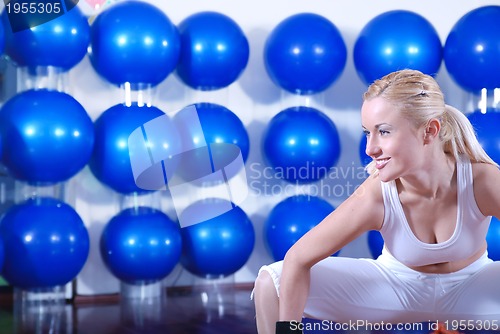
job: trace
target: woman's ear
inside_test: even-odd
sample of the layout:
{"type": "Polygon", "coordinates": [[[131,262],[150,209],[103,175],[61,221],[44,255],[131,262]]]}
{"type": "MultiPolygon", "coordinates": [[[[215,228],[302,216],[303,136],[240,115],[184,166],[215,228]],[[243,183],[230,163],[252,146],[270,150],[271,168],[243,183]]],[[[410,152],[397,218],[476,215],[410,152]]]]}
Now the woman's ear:
{"type": "Polygon", "coordinates": [[[425,128],[424,137],[424,144],[428,144],[432,142],[434,139],[438,138],[441,127],[441,122],[437,119],[431,119],[425,128]]]}

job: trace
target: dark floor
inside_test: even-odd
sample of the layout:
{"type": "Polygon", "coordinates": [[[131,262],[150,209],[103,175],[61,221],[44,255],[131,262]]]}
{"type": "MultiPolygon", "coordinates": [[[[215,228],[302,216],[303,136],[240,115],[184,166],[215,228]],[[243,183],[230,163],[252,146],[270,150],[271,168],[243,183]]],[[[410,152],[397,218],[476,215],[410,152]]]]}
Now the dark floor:
{"type": "Polygon", "coordinates": [[[80,334],[130,334],[134,333],[163,334],[189,334],[193,333],[208,334],[222,334],[226,333],[249,334],[256,334],[253,303],[250,299],[250,287],[223,287],[216,290],[212,288],[202,289],[181,289],[168,291],[166,298],[128,299],[114,297],[91,300],[80,300],[60,306],[26,307],[5,304],[0,307],[0,334],[44,333],[57,334],[63,333],[80,334]]]}
{"type": "MultiPolygon", "coordinates": [[[[94,297],[82,297],[66,303],[36,306],[12,302],[13,298],[5,298],[5,294],[0,294],[0,334],[153,334],[256,334],[253,303],[250,299],[251,286],[218,286],[168,289],[163,298],[121,298],[117,295],[94,297]]],[[[367,334],[428,334],[433,333],[448,334],[453,332],[435,331],[436,327],[429,323],[413,324],[405,329],[375,327],[368,329],[359,327],[343,329],[337,329],[329,322],[306,319],[304,323],[306,334],[350,333],[367,334]]],[[[472,333],[481,334],[499,332],[482,330],[461,330],[460,333],[472,333]]]]}

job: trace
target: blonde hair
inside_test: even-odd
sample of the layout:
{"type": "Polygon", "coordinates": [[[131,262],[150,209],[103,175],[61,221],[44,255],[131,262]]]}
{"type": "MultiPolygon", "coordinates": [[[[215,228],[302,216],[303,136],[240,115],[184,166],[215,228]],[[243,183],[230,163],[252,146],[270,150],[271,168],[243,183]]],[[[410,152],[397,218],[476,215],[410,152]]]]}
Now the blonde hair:
{"type": "MultiPolygon", "coordinates": [[[[443,143],[444,151],[453,155],[457,161],[460,154],[466,154],[471,161],[487,163],[497,165],[487,154],[479,143],[475,132],[469,120],[462,112],[451,106],[445,104],[443,94],[438,84],[433,77],[416,70],[410,70],[406,69],[389,74],[371,84],[363,96],[363,101],[368,101],[377,97],[381,97],[395,106],[400,111],[402,116],[408,119],[418,128],[426,126],[431,119],[437,119],[441,121],[440,139],[443,143]]],[[[376,170],[373,161],[365,167],[370,174],[376,170]]]]}

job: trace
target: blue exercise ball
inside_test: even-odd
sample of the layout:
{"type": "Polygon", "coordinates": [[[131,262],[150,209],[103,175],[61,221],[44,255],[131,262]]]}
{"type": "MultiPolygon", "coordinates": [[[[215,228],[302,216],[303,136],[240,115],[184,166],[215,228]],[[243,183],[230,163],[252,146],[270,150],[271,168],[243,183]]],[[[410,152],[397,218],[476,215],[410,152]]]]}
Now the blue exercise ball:
{"type": "Polygon", "coordinates": [[[0,54],[3,54],[5,47],[5,29],[3,24],[4,23],[0,24],[0,54]]]}
{"type": "Polygon", "coordinates": [[[5,35],[5,53],[18,67],[27,67],[31,69],[40,66],[51,66],[59,68],[65,72],[79,63],[86,56],[90,38],[90,30],[87,18],[78,7],[74,7],[64,14],[54,19],[29,29],[13,32],[12,31],[9,19],[5,9],[1,16],[3,28],[5,35]]]}
{"type": "Polygon", "coordinates": [[[287,198],[276,205],[271,211],[264,224],[264,235],[267,248],[275,261],[283,260],[287,251],[307,232],[319,223],[335,209],[331,204],[317,196],[303,195],[296,195],[287,198]]]}
{"type": "Polygon", "coordinates": [[[473,10],[464,15],[452,28],[446,40],[444,48],[444,60],[447,70],[456,83],[465,90],[476,93],[484,88],[489,89],[500,88],[500,6],[485,6],[473,10]]]}
{"type": "Polygon", "coordinates": [[[382,252],[383,247],[384,245],[384,241],[380,232],[375,230],[372,230],[368,232],[367,240],[370,253],[375,260],[382,252]]]}
{"type": "MultiPolygon", "coordinates": [[[[167,117],[165,113],[156,107],[140,106],[136,103],[129,106],[122,104],[118,104],[106,110],[98,117],[94,123],[95,131],[95,146],[88,164],[90,170],[97,179],[104,184],[115,191],[122,194],[143,193],[148,191],[137,186],[133,174],[129,151],[128,140],[133,131],[142,126],[146,123],[158,117],[163,116],[167,117]]],[[[169,133],[162,137],[164,156],[168,156],[169,152],[177,153],[181,151],[176,133],[169,133]]]]}
{"type": "Polygon", "coordinates": [[[149,283],[161,280],[170,274],[179,261],[181,255],[182,243],[179,225],[162,212],[156,209],[147,207],[137,207],[125,209],[111,219],[105,227],[100,240],[100,252],[106,266],[115,277],[124,282],[131,284],[138,284],[149,283]]]}
{"type": "Polygon", "coordinates": [[[324,91],[336,81],[343,71],[347,57],[347,49],[340,32],[334,24],[323,16],[311,13],[300,13],[291,16],[280,22],[272,31],[265,42],[264,51],[265,67],[269,76],[276,85],[294,94],[308,95],[324,91]]]}
{"type": "Polygon", "coordinates": [[[66,181],[80,171],[87,164],[92,152],[94,141],[94,129],[92,121],[81,104],[71,96],[61,92],[41,89],[43,90],[29,90],[15,95],[4,104],[0,111],[0,132],[2,147],[2,161],[12,176],[19,180],[34,184],[48,184],[66,181]]]}
{"type": "Polygon", "coordinates": [[[1,237],[1,233],[0,236],[0,273],[2,272],[3,264],[4,266],[5,256],[4,243],[1,237]]]}
{"type": "Polygon", "coordinates": [[[11,206],[5,213],[0,223],[0,235],[4,243],[5,259],[2,275],[10,285],[24,289],[30,289],[43,288],[64,285],[74,279],[84,266],[89,253],[90,242],[87,230],[81,218],[71,206],[57,199],[40,197],[29,199],[24,202],[11,206]]]}
{"type": "Polygon", "coordinates": [[[226,15],[215,12],[201,12],[192,15],[183,20],[178,26],[181,42],[181,49],[179,61],[176,71],[179,78],[187,85],[197,90],[208,91],[224,88],[237,80],[246,67],[249,59],[249,43],[243,31],[235,21],[226,15]]]}
{"type": "Polygon", "coordinates": [[[182,228],[181,232],[183,244],[183,252],[181,258],[181,263],[186,270],[199,277],[212,279],[229,276],[243,267],[248,260],[254,248],[255,240],[255,233],[253,225],[246,213],[239,207],[228,201],[221,199],[209,198],[192,203],[184,212],[195,212],[201,214],[211,212],[214,206],[229,205],[232,209],[198,223],[182,228]]]}
{"type": "MultiPolygon", "coordinates": [[[[196,103],[195,106],[203,134],[205,140],[207,144],[216,144],[220,143],[233,144],[239,147],[244,161],[248,158],[250,146],[250,139],[243,123],[237,115],[227,108],[221,105],[213,103],[196,103]]],[[[187,108],[174,115],[174,121],[181,121],[183,124],[189,121],[188,117],[192,117],[187,108]]],[[[184,132],[192,131],[192,133],[183,133],[182,140],[197,140],[198,132],[190,128],[183,128],[184,132]]]]}
{"type": "Polygon", "coordinates": [[[331,167],[335,165],[339,159],[341,150],[339,133],[333,121],[320,111],[309,107],[291,107],[280,112],[272,118],[265,130],[263,138],[263,154],[268,164],[274,168],[276,175],[292,183],[310,183],[325,177],[331,167]]]}
{"type": "Polygon", "coordinates": [[[394,10],[376,16],[364,26],[355,42],[353,54],[355,67],[359,76],[365,84],[369,85],[376,80],[394,71],[409,68],[417,70],[430,75],[435,75],[439,70],[442,60],[443,48],[438,33],[429,21],[420,15],[410,11],[402,10],[394,10]]]}
{"type": "Polygon", "coordinates": [[[366,135],[363,134],[360,141],[359,146],[359,156],[362,166],[365,166],[369,164],[373,159],[369,156],[366,153],[366,148],[367,142],[366,135]]]}
{"type": "Polygon", "coordinates": [[[500,261],[500,221],[497,217],[492,217],[489,229],[486,236],[488,257],[495,261],[500,261]]]}
{"type": "Polygon", "coordinates": [[[487,108],[486,113],[482,113],[479,109],[467,115],[468,118],[476,131],[478,139],[482,147],[486,152],[496,163],[500,164],[500,109],[491,108],[487,108]]]}
{"type": "Polygon", "coordinates": [[[156,86],[165,79],[177,66],[180,50],[180,40],[177,28],[161,10],[151,4],[141,1],[124,1],[109,7],[97,16],[91,27],[91,35],[89,55],[90,61],[96,72],[109,82],[119,86],[125,83],[130,83],[133,90],[140,89],[146,86],[156,86]]]}

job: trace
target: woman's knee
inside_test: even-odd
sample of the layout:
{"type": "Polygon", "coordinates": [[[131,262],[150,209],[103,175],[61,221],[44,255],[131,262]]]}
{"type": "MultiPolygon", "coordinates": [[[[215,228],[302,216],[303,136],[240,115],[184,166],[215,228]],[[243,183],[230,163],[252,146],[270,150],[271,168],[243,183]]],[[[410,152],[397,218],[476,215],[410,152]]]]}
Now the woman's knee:
{"type": "Polygon", "coordinates": [[[266,296],[273,295],[277,297],[277,292],[274,281],[269,272],[262,270],[258,275],[255,281],[255,286],[254,290],[256,295],[264,295],[266,296]]]}

